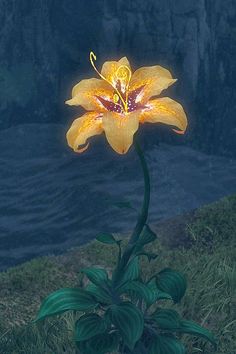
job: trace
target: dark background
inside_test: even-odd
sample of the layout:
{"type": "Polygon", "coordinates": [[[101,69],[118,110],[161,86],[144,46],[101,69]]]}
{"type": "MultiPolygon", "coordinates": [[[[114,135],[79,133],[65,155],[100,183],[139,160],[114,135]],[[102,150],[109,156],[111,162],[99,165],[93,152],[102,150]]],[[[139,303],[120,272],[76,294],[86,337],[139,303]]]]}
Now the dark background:
{"type": "Polygon", "coordinates": [[[159,139],[169,142],[183,142],[207,152],[232,156],[236,156],[236,92],[235,88],[236,70],[236,0],[119,0],[0,0],[0,130],[24,123],[61,123],[69,126],[74,116],[79,112],[64,106],[64,101],[70,97],[71,87],[82,78],[96,76],[89,63],[89,54],[91,50],[97,54],[99,68],[105,60],[116,60],[124,55],[128,57],[134,69],[140,66],[160,64],[169,69],[179,81],[168,91],[168,95],[180,101],[184,106],[189,118],[189,129],[184,139],[171,134],[165,128],[151,127],[151,134],[144,133],[144,140],[152,143],[159,139]]]}
{"type": "Polygon", "coordinates": [[[106,60],[119,60],[123,56],[127,56],[134,71],[139,66],[161,65],[169,69],[178,80],[165,94],[181,102],[187,114],[189,126],[185,135],[177,135],[167,126],[156,124],[143,124],[137,133],[145,152],[151,179],[151,199],[148,222],[154,223],[189,211],[216,200],[226,195],[236,193],[236,17],[236,0],[19,0],[0,0],[0,270],[4,269],[40,255],[64,252],[71,247],[80,245],[94,239],[99,232],[126,232],[134,227],[143,196],[143,175],[133,146],[126,155],[118,155],[110,147],[102,135],[91,138],[90,148],[81,155],[75,154],[67,145],[65,135],[72,121],[83,113],[82,108],[65,106],[64,101],[70,98],[72,86],[84,78],[97,77],[89,62],[89,52],[94,51],[97,56],[97,65],[99,69],[106,60]],[[134,209],[120,209],[114,204],[129,201],[134,209]]]}

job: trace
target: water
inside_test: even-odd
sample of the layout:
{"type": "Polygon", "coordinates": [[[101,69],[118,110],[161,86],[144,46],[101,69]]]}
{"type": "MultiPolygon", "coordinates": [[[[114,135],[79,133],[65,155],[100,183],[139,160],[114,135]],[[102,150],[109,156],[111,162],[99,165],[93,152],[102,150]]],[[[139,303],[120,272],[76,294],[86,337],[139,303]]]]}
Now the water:
{"type": "MultiPolygon", "coordinates": [[[[113,203],[118,202],[130,201],[135,209],[140,209],[143,193],[142,172],[134,149],[122,157],[113,152],[103,137],[99,136],[92,140],[89,150],[81,155],[74,154],[67,146],[65,140],[65,129],[62,125],[46,124],[31,124],[17,126],[0,132],[0,161],[1,165],[0,182],[0,269],[2,270],[37,256],[62,252],[71,247],[83,244],[94,238],[100,231],[120,232],[131,230],[135,223],[137,212],[130,209],[120,209],[113,203]]],[[[223,157],[209,156],[187,147],[162,144],[145,152],[151,176],[151,199],[149,221],[153,223],[187,211],[216,200],[228,194],[236,193],[236,160],[223,157]]]]}

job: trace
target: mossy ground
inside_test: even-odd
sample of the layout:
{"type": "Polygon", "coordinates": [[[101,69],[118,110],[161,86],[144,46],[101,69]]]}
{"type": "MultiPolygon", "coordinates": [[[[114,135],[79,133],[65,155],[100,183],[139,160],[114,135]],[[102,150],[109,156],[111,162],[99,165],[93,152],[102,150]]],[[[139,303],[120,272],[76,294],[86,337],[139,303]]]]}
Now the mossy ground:
{"type": "MultiPolygon", "coordinates": [[[[191,337],[184,335],[183,340],[187,346],[187,354],[194,354],[200,353],[209,354],[232,354],[236,353],[236,255],[236,196],[231,196],[218,202],[197,210],[190,222],[185,223],[185,237],[188,237],[190,246],[186,249],[182,243],[174,249],[166,246],[157,241],[150,246],[152,251],[158,253],[159,257],[149,264],[146,260],[141,260],[143,277],[148,276],[167,266],[183,272],[187,276],[188,282],[188,289],[180,305],[173,306],[186,318],[194,320],[208,328],[216,334],[218,342],[218,348],[216,352],[210,345],[191,337]]],[[[63,353],[72,354],[77,353],[72,341],[73,335],[73,324],[77,314],[69,312],[59,317],[49,319],[39,325],[31,324],[43,298],[53,291],[63,287],[75,287],[81,285],[80,268],[89,265],[101,265],[111,270],[115,263],[117,252],[116,246],[106,246],[98,242],[94,241],[87,245],[72,250],[61,256],[55,256],[38,258],[0,274],[1,287],[0,292],[0,354],[59,354],[63,353]]],[[[122,235],[124,246],[127,241],[127,235],[122,235]]],[[[171,236],[175,234],[174,227],[171,236]]],[[[166,306],[165,301],[162,306],[166,306]]]]}

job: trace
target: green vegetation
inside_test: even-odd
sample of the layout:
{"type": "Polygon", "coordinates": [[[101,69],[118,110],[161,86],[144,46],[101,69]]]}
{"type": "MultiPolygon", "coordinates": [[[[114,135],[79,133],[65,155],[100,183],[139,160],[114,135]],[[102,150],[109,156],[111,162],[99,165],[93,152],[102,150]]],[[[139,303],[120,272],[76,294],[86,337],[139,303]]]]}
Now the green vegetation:
{"type": "MultiPolygon", "coordinates": [[[[191,241],[191,246],[187,249],[181,245],[177,248],[171,249],[165,247],[156,240],[151,246],[151,251],[159,254],[158,258],[150,263],[143,258],[141,267],[143,276],[147,277],[167,266],[182,272],[188,277],[188,289],[180,305],[172,305],[187,319],[191,319],[208,328],[217,335],[218,343],[218,348],[216,352],[211,345],[198,339],[194,341],[186,335],[182,339],[187,344],[188,354],[232,354],[236,352],[236,261],[236,245],[235,241],[236,231],[236,196],[231,196],[218,202],[197,210],[191,223],[186,225],[186,233],[191,241]]],[[[105,245],[94,241],[87,245],[71,251],[61,256],[42,257],[18,266],[0,274],[1,283],[0,296],[0,330],[0,354],[59,354],[63,353],[72,354],[78,353],[73,345],[72,339],[74,320],[80,316],[74,312],[68,312],[62,316],[48,319],[38,325],[29,323],[35,317],[41,302],[49,293],[63,287],[73,287],[80,286],[83,280],[79,270],[89,265],[106,267],[109,272],[110,267],[114,266],[117,249],[114,245],[105,245]]],[[[124,235],[124,246],[128,238],[124,235]]],[[[162,300],[163,305],[166,301],[162,300]]]]}

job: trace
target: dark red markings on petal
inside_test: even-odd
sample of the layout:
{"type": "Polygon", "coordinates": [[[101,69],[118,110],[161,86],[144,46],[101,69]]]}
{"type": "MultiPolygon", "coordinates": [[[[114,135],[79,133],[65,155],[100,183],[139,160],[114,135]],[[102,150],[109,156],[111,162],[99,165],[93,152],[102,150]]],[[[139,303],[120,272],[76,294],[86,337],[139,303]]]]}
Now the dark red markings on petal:
{"type": "MultiPolygon", "coordinates": [[[[122,98],[125,103],[126,100],[126,92],[122,92],[121,87],[121,81],[119,80],[117,80],[116,85],[116,89],[118,90],[119,94],[122,98]]],[[[124,106],[124,105],[120,97],[119,98],[117,102],[117,104],[119,104],[122,108],[123,110],[124,106]]],[[[114,94],[117,94],[117,91],[114,91],[114,94]]]]}
{"type": "Polygon", "coordinates": [[[116,88],[120,93],[121,91],[121,84],[120,80],[117,80],[116,84],[116,88]]]}
{"type": "MultiPolygon", "coordinates": [[[[140,103],[141,102],[135,102],[137,97],[142,91],[145,86],[144,84],[136,89],[128,93],[127,102],[128,108],[128,112],[131,112],[139,109],[143,109],[147,107],[145,105],[140,103]]],[[[104,107],[109,111],[115,112],[118,113],[122,113],[124,110],[123,103],[119,96],[119,98],[117,104],[112,101],[107,100],[97,95],[95,96],[104,107]]],[[[121,89],[121,84],[119,79],[116,86],[116,87],[125,102],[126,98],[126,94],[121,92],[120,87],[121,89]]],[[[114,91],[114,94],[116,94],[116,91],[114,91]]]]}
{"type": "Polygon", "coordinates": [[[116,104],[113,102],[105,99],[101,97],[96,95],[96,97],[108,111],[117,112],[117,113],[121,113],[122,111],[121,107],[117,104],[116,104]]]}
{"type": "Polygon", "coordinates": [[[145,86],[146,85],[143,85],[139,87],[134,90],[130,91],[128,96],[130,99],[135,101],[137,96],[141,93],[145,86]]]}
{"type": "Polygon", "coordinates": [[[146,85],[143,85],[132,91],[128,94],[128,112],[131,112],[140,109],[145,108],[145,105],[141,104],[140,102],[136,102],[136,99],[137,97],[142,91],[145,86],[146,85]]]}

